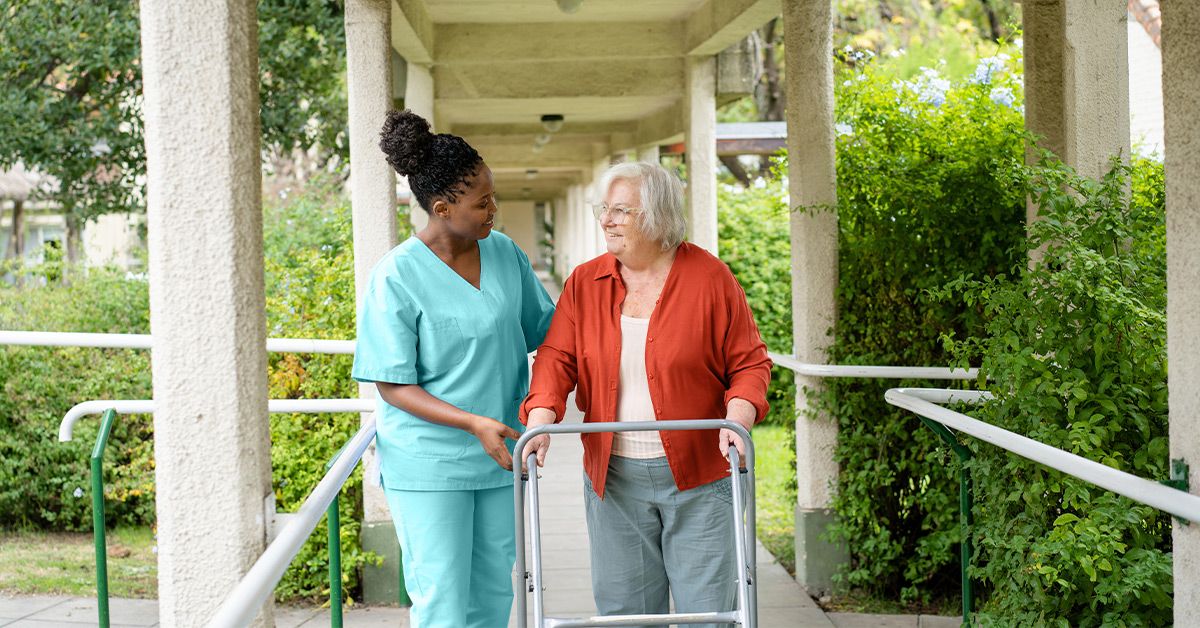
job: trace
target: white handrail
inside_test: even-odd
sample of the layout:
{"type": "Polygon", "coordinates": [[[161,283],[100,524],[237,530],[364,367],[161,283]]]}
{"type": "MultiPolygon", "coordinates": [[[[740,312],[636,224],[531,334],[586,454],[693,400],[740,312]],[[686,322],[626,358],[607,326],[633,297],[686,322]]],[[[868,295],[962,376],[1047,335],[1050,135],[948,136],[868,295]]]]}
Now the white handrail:
{"type": "Polygon", "coordinates": [[[967,369],[940,367],[872,366],[819,364],[805,363],[787,355],[769,352],[769,356],[776,365],[786,368],[800,375],[815,377],[854,378],[915,379],[972,380],[978,378],[978,368],[967,369]]]}
{"type": "Polygon", "coordinates": [[[311,534],[360,459],[377,432],[373,417],[363,424],[301,507],[222,603],[207,625],[213,628],[224,628],[249,625],[272,592],[288,566],[311,534]]]}
{"type": "MultiPolygon", "coordinates": [[[[84,416],[102,414],[105,410],[113,409],[119,414],[152,414],[155,410],[155,402],[151,400],[90,400],[75,405],[64,416],[59,427],[59,440],[63,442],[72,441],[74,424],[84,416]]],[[[268,401],[268,413],[354,413],[373,412],[375,408],[375,401],[371,399],[274,399],[268,401]]]]}
{"type": "MultiPolygon", "coordinates": [[[[0,331],[0,345],[111,348],[138,349],[151,349],[153,336],[148,334],[120,334],[28,331],[0,331]]],[[[355,350],[355,340],[300,339],[294,338],[267,338],[266,347],[267,352],[289,353],[353,354],[355,350]]]]}
{"type": "MultiPolygon", "coordinates": [[[[1200,497],[1165,485],[1130,474],[986,423],[936,404],[951,401],[972,401],[965,391],[910,388],[892,388],[884,394],[888,403],[908,410],[1011,452],[1118,494],[1153,507],[1185,520],[1200,522],[1200,497]]],[[[977,401],[991,397],[986,392],[973,397],[977,401]]]]}

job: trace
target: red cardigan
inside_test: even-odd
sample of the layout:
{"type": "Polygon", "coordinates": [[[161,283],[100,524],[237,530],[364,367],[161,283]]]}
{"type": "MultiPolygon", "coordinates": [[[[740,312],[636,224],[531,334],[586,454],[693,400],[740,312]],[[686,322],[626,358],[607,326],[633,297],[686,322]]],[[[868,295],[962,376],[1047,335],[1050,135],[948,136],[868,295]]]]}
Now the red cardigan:
{"type": "MultiPolygon", "coordinates": [[[[685,242],[678,249],[665,285],[650,319],[647,338],[646,362],[650,395],[657,420],[725,418],[728,401],[739,397],[755,405],[758,422],[768,413],[766,394],[772,366],[741,288],[726,265],[703,249],[685,242]]],[[[611,422],[616,420],[621,343],[620,314],[626,291],[615,256],[607,253],[576,268],[566,282],[546,339],[537,352],[530,392],[520,408],[520,419],[526,423],[530,408],[551,408],[561,422],[568,393],[576,387],[576,403],[588,422],[611,422]]],[[[728,462],[719,454],[717,430],[660,432],[664,449],[678,488],[685,491],[729,475],[728,462]]],[[[598,495],[603,498],[613,433],[582,434],[585,468],[598,495]]]]}

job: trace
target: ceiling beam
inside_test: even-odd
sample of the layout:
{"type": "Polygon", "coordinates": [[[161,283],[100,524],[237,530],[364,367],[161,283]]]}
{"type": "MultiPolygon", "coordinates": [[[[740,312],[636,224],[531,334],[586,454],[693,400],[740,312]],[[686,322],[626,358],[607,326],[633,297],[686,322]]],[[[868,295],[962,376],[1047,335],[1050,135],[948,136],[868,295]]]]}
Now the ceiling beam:
{"type": "Polygon", "coordinates": [[[552,141],[539,152],[532,151],[532,144],[509,144],[483,145],[475,147],[490,168],[496,170],[558,168],[569,168],[583,172],[592,169],[591,144],[585,145],[556,144],[552,141]]]}
{"type": "Polygon", "coordinates": [[[634,145],[643,146],[671,143],[680,140],[685,130],[684,124],[683,103],[677,100],[674,104],[638,121],[637,130],[634,134],[634,145]]]}
{"type": "Polygon", "coordinates": [[[436,24],[437,55],[435,62],[439,65],[509,62],[541,62],[550,59],[565,61],[602,61],[683,57],[684,25],[680,22],[586,23],[559,22],[526,24],[436,24]]]}
{"type": "Polygon", "coordinates": [[[684,92],[684,61],[682,57],[650,60],[615,60],[599,64],[588,61],[563,61],[555,59],[537,63],[486,63],[434,67],[435,94],[438,99],[485,98],[540,98],[658,96],[684,92]]]}
{"type": "MultiPolygon", "coordinates": [[[[451,132],[466,138],[485,138],[493,136],[523,136],[534,137],[546,131],[538,121],[529,123],[497,124],[475,123],[459,123],[451,127],[451,132]]],[[[632,132],[636,130],[637,124],[633,121],[589,122],[579,122],[566,119],[562,129],[554,137],[632,132]]],[[[537,118],[531,115],[531,119],[537,118]]]]}
{"type": "Polygon", "coordinates": [[[780,0],[709,0],[686,19],[686,47],[687,54],[695,56],[706,55],[716,55],[781,13],[780,0]]]}
{"type": "Polygon", "coordinates": [[[456,98],[438,98],[435,103],[439,125],[453,125],[464,123],[510,124],[527,124],[536,122],[542,114],[555,113],[564,115],[566,120],[564,130],[580,123],[611,122],[621,123],[635,121],[652,112],[656,112],[679,100],[679,91],[657,95],[612,97],[600,98],[587,96],[552,98],[490,98],[486,99],[456,98]]]}
{"type": "Polygon", "coordinates": [[[434,25],[421,0],[391,0],[391,42],[393,47],[407,62],[425,65],[433,64],[435,33],[434,25]]]}

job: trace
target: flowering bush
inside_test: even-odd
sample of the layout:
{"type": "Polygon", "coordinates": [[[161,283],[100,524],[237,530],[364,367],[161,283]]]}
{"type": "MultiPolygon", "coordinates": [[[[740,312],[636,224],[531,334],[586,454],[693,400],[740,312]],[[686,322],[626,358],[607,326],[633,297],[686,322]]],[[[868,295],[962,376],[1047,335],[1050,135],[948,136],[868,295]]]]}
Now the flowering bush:
{"type": "MultiPolygon", "coordinates": [[[[836,102],[839,245],[838,325],[831,357],[838,364],[945,365],[951,360],[939,341],[941,334],[982,334],[984,319],[977,307],[933,299],[928,292],[963,273],[984,277],[1008,270],[1019,257],[1025,211],[1024,134],[1020,103],[1019,59],[996,56],[981,60],[970,77],[953,82],[937,68],[924,68],[909,80],[898,80],[869,62],[841,72],[836,102]],[[992,96],[996,89],[1010,90],[1012,101],[992,96]]],[[[833,505],[837,518],[831,535],[851,548],[851,562],[840,577],[843,585],[872,595],[919,604],[956,596],[958,589],[957,465],[935,435],[913,417],[882,402],[884,390],[895,385],[945,385],[938,381],[830,380],[823,404],[838,419],[840,432],[835,456],[841,469],[833,505]]]]}

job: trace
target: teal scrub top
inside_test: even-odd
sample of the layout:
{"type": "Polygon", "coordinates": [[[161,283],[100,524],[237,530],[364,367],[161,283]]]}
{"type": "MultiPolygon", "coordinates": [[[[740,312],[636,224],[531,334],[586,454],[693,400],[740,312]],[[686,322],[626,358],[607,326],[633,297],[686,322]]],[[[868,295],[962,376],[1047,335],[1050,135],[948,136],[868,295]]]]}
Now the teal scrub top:
{"type": "MultiPolygon", "coordinates": [[[[352,373],[357,381],[420,385],[433,396],[469,412],[490,417],[521,431],[517,408],[528,391],[528,355],[542,343],[555,308],[524,253],[508,236],[494,231],[479,243],[481,263],[480,288],[476,289],[442,261],[418,237],[411,237],[389,252],[372,271],[359,311],[356,353],[352,373]]],[[[431,423],[378,399],[376,444],[385,488],[404,490],[479,490],[511,485],[513,476],[486,454],[477,438],[466,431],[431,423]]]]}

